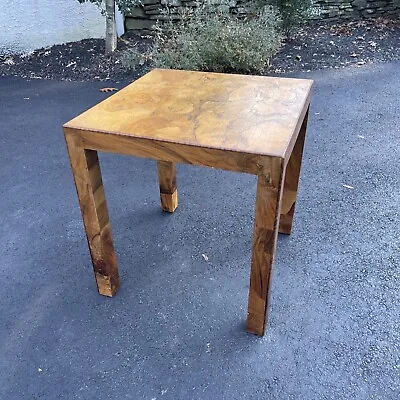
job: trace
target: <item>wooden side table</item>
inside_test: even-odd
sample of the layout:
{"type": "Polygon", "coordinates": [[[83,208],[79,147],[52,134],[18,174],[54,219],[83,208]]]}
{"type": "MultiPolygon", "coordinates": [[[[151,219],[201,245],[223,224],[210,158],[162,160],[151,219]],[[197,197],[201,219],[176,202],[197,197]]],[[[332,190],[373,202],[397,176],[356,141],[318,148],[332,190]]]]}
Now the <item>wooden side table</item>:
{"type": "Polygon", "coordinates": [[[311,80],[248,76],[156,69],[64,125],[64,131],[96,278],[99,294],[112,297],[119,288],[118,270],[97,151],[113,152],[158,160],[158,172],[162,210],[174,212],[178,204],[175,163],[186,163],[258,175],[250,282],[247,330],[258,335],[265,333],[269,288],[278,232],[291,234],[312,86],[311,80]]]}

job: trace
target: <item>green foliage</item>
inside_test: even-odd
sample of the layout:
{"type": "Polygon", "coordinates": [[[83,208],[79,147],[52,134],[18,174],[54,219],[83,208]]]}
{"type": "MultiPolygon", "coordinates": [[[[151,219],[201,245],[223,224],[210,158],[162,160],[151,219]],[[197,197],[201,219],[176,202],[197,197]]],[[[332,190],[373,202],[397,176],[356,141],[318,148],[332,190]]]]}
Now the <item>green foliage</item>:
{"type": "Polygon", "coordinates": [[[142,4],[142,1],[140,0],[116,0],[116,3],[121,12],[126,15],[130,15],[128,14],[137,6],[142,4]]]}
{"type": "MultiPolygon", "coordinates": [[[[154,47],[150,53],[141,57],[142,63],[150,59],[154,67],[221,72],[250,73],[261,73],[269,64],[270,58],[277,52],[281,45],[282,37],[278,29],[280,21],[276,12],[272,7],[265,7],[250,17],[244,20],[240,20],[226,9],[219,9],[214,6],[206,5],[200,5],[194,9],[185,9],[180,15],[180,22],[176,23],[172,20],[177,16],[171,15],[168,22],[157,27],[154,47]]],[[[131,58],[131,65],[139,60],[137,55],[131,58]]]]}
{"type": "Polygon", "coordinates": [[[121,60],[122,64],[126,69],[134,71],[143,68],[144,71],[150,70],[154,63],[153,62],[154,52],[154,48],[150,48],[146,50],[142,51],[137,51],[136,48],[134,49],[127,50],[122,53],[121,60]]]}
{"type": "MultiPolygon", "coordinates": [[[[142,4],[141,0],[116,0],[116,3],[121,12],[125,14],[129,14],[129,13],[134,7],[139,5],[142,4]]],[[[76,0],[80,3],[90,2],[95,4],[100,8],[103,13],[104,11],[104,0],[76,0]]]]}
{"type": "Polygon", "coordinates": [[[267,4],[268,3],[272,4],[277,7],[280,13],[282,19],[282,23],[281,27],[284,33],[288,37],[293,36],[299,29],[311,16],[314,10],[313,6],[314,0],[267,0],[267,4]]]}
{"type": "MultiPolygon", "coordinates": [[[[314,0],[250,0],[246,6],[262,8],[266,5],[272,5],[278,9],[282,21],[281,28],[287,37],[293,36],[305,22],[309,19],[312,14],[316,10],[313,6],[314,0]]],[[[134,7],[142,4],[142,0],[116,0],[116,3],[120,10],[126,15],[128,15],[134,7]]],[[[103,7],[104,0],[76,0],[82,3],[89,1],[97,5],[101,8],[103,7]]],[[[226,9],[229,9],[229,0],[226,3],[226,9]]],[[[206,4],[209,0],[199,1],[206,4]]],[[[214,4],[216,0],[211,0],[214,4]]],[[[222,4],[224,0],[219,0],[222,4]]]]}
{"type": "Polygon", "coordinates": [[[77,0],[78,2],[82,4],[82,3],[89,2],[93,3],[100,7],[102,6],[103,0],[77,0]]]}

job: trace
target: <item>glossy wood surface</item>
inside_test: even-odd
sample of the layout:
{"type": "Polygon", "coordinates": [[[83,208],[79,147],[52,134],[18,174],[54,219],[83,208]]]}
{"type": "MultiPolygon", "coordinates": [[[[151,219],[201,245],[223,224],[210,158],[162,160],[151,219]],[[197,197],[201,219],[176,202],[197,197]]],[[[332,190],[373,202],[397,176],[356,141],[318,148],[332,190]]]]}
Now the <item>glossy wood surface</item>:
{"type": "Polygon", "coordinates": [[[274,157],[249,154],[217,149],[198,147],[155,140],[131,137],[119,135],[111,135],[106,133],[85,131],[66,127],[63,132],[75,136],[77,141],[82,148],[155,159],[177,163],[181,163],[218,168],[238,172],[243,172],[253,174],[266,174],[270,172],[272,161],[274,157]]]}
{"type": "Polygon", "coordinates": [[[66,138],[67,146],[81,210],[89,247],[98,290],[100,294],[111,297],[116,293],[119,287],[119,279],[117,263],[113,243],[109,218],[97,152],[92,150],[83,149],[75,144],[76,136],[66,134],[66,138]]]}
{"type": "Polygon", "coordinates": [[[248,332],[260,335],[264,335],[266,325],[272,267],[275,255],[277,241],[283,182],[285,169],[282,161],[277,160],[274,164],[272,174],[267,176],[259,175],[257,185],[254,226],[250,282],[248,311],[247,326],[248,332]]]}
{"type": "Polygon", "coordinates": [[[176,179],[176,167],[175,163],[163,161],[158,161],[158,173],[160,192],[161,207],[165,211],[173,213],[176,209],[178,205],[178,197],[176,179]]]}
{"type": "Polygon", "coordinates": [[[239,152],[284,157],[291,144],[291,139],[297,134],[299,117],[303,115],[310,101],[311,80],[236,75],[156,69],[146,75],[66,124],[69,128],[158,140],[200,147],[229,150],[239,152]]]}
{"type": "Polygon", "coordinates": [[[258,175],[251,267],[247,327],[248,331],[262,336],[265,332],[273,262],[275,255],[278,231],[289,234],[292,228],[308,114],[312,81],[304,80],[164,70],[155,70],[64,125],[65,135],[99,292],[104,295],[113,296],[119,287],[118,271],[97,152],[102,151],[157,159],[161,206],[164,211],[174,212],[178,205],[178,195],[176,179],[176,163],[184,163],[258,175]]]}
{"type": "Polygon", "coordinates": [[[279,232],[285,234],[290,234],[292,230],[296,201],[300,175],[303,151],[307,126],[309,110],[307,112],[302,123],[300,131],[286,167],[286,170],[283,194],[281,212],[279,228],[279,232]]]}

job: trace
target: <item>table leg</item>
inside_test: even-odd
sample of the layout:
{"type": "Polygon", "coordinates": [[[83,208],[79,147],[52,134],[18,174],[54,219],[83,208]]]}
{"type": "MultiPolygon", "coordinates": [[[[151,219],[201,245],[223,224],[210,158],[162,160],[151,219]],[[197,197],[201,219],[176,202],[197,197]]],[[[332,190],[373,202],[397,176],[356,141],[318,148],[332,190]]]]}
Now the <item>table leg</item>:
{"type": "Polygon", "coordinates": [[[276,176],[275,180],[265,176],[259,176],[258,179],[256,200],[251,269],[247,326],[247,331],[261,336],[265,334],[270,282],[277,240],[280,214],[280,203],[282,195],[282,187],[284,171],[282,163],[274,175],[276,176]]]}
{"type": "Polygon", "coordinates": [[[173,212],[175,211],[178,205],[178,197],[176,181],[176,167],[175,163],[171,162],[163,161],[158,161],[158,174],[159,180],[160,194],[161,206],[164,211],[173,212]]]}
{"type": "Polygon", "coordinates": [[[72,135],[66,137],[67,145],[76,187],[90,251],[96,280],[99,294],[111,297],[116,293],[119,287],[119,280],[117,263],[112,238],[111,229],[98,157],[97,151],[84,149],[74,145],[74,139],[72,135]]]}
{"type": "Polygon", "coordinates": [[[308,118],[308,111],[307,111],[296,142],[286,168],[284,188],[282,201],[280,223],[279,228],[279,232],[285,234],[290,234],[292,229],[298,187],[299,181],[302,158],[308,118]]]}

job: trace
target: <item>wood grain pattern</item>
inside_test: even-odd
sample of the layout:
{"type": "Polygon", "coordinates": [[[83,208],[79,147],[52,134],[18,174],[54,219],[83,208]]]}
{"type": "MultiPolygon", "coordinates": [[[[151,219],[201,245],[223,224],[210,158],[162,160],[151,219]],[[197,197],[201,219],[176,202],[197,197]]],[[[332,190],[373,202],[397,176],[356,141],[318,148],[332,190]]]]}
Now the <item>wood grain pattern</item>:
{"type": "Polygon", "coordinates": [[[298,118],[310,101],[311,80],[194,72],[156,69],[146,75],[66,124],[67,127],[139,138],[143,138],[187,145],[247,153],[284,157],[293,135],[298,133],[298,118]]]}
{"type": "Polygon", "coordinates": [[[279,232],[285,234],[291,234],[296,202],[302,159],[309,112],[308,109],[303,120],[300,131],[289,159],[286,166],[285,180],[284,187],[280,219],[279,232]]]}
{"type": "Polygon", "coordinates": [[[106,133],[86,131],[65,127],[64,131],[76,136],[80,147],[101,151],[147,158],[169,161],[175,163],[183,163],[201,166],[211,167],[230,171],[254,174],[268,174],[271,169],[271,160],[273,157],[243,153],[218,149],[199,147],[140,138],[129,137],[118,135],[110,135],[106,133]]]}
{"type": "Polygon", "coordinates": [[[306,128],[312,81],[306,80],[163,70],[154,70],[109,98],[64,125],[64,130],[98,286],[100,294],[112,296],[119,287],[118,272],[112,241],[111,231],[97,155],[97,150],[154,159],[158,161],[161,207],[172,213],[178,205],[175,163],[184,163],[258,175],[247,324],[248,331],[262,336],[265,332],[271,272],[276,248],[278,229],[285,233],[291,233],[306,128]]]}
{"type": "Polygon", "coordinates": [[[281,162],[276,164],[273,174],[268,177],[260,175],[258,178],[256,199],[252,254],[249,297],[247,325],[247,331],[261,336],[265,334],[272,268],[276,249],[280,212],[280,204],[283,188],[284,166],[281,162]]]}
{"type": "Polygon", "coordinates": [[[163,210],[169,212],[173,213],[176,209],[178,205],[178,198],[176,180],[176,167],[175,163],[170,162],[166,161],[158,161],[158,173],[160,193],[161,206],[163,210]]]}
{"type": "Polygon", "coordinates": [[[96,151],[84,149],[76,146],[75,141],[75,137],[67,134],[66,141],[82,214],[98,289],[99,294],[111,297],[117,292],[119,285],[119,278],[115,252],[113,245],[111,230],[99,163],[96,151]]]}

